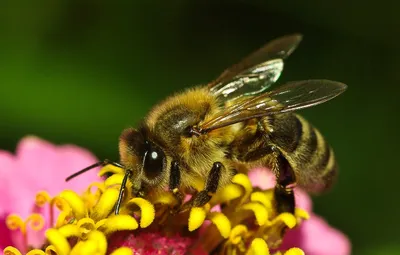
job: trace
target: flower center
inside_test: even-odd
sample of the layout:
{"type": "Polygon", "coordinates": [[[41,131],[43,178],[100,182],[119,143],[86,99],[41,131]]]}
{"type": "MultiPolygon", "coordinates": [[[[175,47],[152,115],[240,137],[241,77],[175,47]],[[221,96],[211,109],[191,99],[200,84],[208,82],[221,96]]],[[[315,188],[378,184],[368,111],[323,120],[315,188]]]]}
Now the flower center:
{"type": "MultiPolygon", "coordinates": [[[[107,178],[104,182],[91,184],[86,191],[80,194],[70,190],[64,190],[59,195],[52,198],[45,192],[39,192],[36,197],[36,204],[42,207],[48,204],[50,208],[50,222],[53,227],[46,231],[46,237],[49,245],[45,246],[45,251],[61,255],[76,254],[133,254],[154,254],[149,251],[158,251],[158,254],[169,254],[173,251],[177,254],[188,252],[207,254],[211,253],[216,254],[270,254],[270,249],[277,249],[282,241],[282,234],[286,229],[295,227],[309,217],[306,212],[297,208],[295,214],[285,213],[277,214],[274,205],[273,190],[254,190],[247,175],[238,174],[232,179],[232,183],[218,191],[204,207],[194,207],[187,211],[177,212],[176,208],[180,206],[174,196],[170,192],[151,193],[144,198],[130,197],[130,185],[123,199],[119,215],[114,215],[113,210],[118,197],[120,187],[123,177],[123,172],[115,167],[104,167],[99,174],[114,173],[111,177],[107,178]],[[54,211],[54,206],[60,211],[57,217],[54,211]]],[[[39,215],[33,214],[25,221],[15,215],[10,215],[7,220],[8,227],[13,230],[19,229],[26,239],[26,225],[33,229],[41,229],[44,225],[44,219],[39,215]]],[[[299,249],[295,248],[286,251],[285,255],[300,255],[304,253],[299,249]]],[[[20,254],[14,247],[7,247],[4,254],[20,254]]],[[[21,250],[28,251],[27,241],[21,250]]]]}

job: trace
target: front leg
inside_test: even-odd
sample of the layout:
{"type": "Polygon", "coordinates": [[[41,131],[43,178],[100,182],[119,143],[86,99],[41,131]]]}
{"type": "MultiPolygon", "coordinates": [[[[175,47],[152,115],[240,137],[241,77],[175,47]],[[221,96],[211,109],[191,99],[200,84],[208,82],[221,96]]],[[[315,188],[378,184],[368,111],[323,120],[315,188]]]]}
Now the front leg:
{"type": "Polygon", "coordinates": [[[178,162],[177,161],[173,161],[171,164],[170,172],[169,185],[169,189],[172,193],[178,202],[178,207],[182,204],[184,196],[182,192],[179,189],[179,187],[181,183],[181,175],[178,162]]]}
{"type": "Polygon", "coordinates": [[[207,178],[206,182],[205,189],[194,195],[195,196],[191,199],[190,206],[193,207],[200,207],[206,204],[211,198],[213,194],[217,191],[221,174],[221,171],[223,167],[222,163],[218,162],[215,162],[212,167],[207,178]]]}

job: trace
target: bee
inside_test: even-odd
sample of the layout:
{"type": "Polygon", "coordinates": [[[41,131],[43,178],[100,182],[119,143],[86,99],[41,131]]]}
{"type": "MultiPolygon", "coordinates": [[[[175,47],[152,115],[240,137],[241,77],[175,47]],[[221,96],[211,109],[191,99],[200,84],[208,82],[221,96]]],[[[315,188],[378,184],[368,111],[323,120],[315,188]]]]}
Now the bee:
{"type": "Polygon", "coordinates": [[[184,195],[191,191],[193,196],[187,204],[191,207],[204,206],[218,190],[231,182],[233,176],[239,172],[246,173],[250,169],[258,166],[270,168],[277,178],[274,193],[277,212],[294,212],[295,202],[293,188],[297,185],[310,192],[319,193],[328,189],[334,182],[337,172],[337,165],[333,151],[318,130],[294,111],[323,103],[337,96],[346,90],[347,86],[343,83],[327,80],[309,80],[289,82],[273,89],[269,89],[278,79],[284,67],[284,60],[296,49],[302,38],[298,33],[275,39],[241,61],[227,69],[217,78],[206,85],[191,88],[170,97],[153,107],[138,127],[125,129],[120,136],[119,141],[120,162],[101,161],[70,176],[68,180],[95,167],[110,164],[123,168],[125,173],[115,211],[117,215],[127,180],[131,183],[134,196],[144,196],[152,192],[169,190],[181,202],[184,195]]]}

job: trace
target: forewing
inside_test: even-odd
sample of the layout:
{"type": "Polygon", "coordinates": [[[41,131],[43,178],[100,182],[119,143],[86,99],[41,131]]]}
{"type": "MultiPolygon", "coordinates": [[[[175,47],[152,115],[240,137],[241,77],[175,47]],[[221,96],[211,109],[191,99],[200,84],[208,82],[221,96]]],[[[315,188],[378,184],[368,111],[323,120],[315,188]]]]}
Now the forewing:
{"type": "Polygon", "coordinates": [[[287,57],[294,51],[301,40],[301,35],[295,34],[278,38],[270,42],[238,63],[225,70],[217,79],[208,84],[208,87],[215,96],[222,97],[226,100],[244,96],[259,94],[275,82],[279,77],[283,69],[283,60],[287,57]]]}
{"type": "Polygon", "coordinates": [[[345,84],[338,82],[327,80],[307,80],[301,81],[291,82],[281,86],[275,90],[256,96],[251,96],[241,99],[235,104],[226,108],[216,116],[199,127],[202,132],[206,132],[215,129],[236,123],[250,119],[275,114],[289,112],[323,103],[335,97],[344,92],[347,87],[345,84]]]}

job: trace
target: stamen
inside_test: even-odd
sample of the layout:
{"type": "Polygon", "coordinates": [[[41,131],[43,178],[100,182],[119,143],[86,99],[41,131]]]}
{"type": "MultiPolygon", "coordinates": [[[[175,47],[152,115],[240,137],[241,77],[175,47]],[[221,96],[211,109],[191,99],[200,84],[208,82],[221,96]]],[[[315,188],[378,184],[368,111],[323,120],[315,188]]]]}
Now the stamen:
{"type": "MultiPolygon", "coordinates": [[[[52,198],[50,196],[47,191],[41,191],[36,194],[35,200],[35,204],[40,207],[44,207],[46,205],[44,204],[49,204],[50,220],[49,222],[50,226],[54,226],[54,206],[55,206],[61,211],[65,213],[63,214],[69,214],[71,210],[68,203],[63,199],[62,198],[57,196],[52,198]]],[[[62,222],[57,221],[56,225],[59,225],[64,223],[62,222]]]]}
{"type": "Polygon", "coordinates": [[[27,227],[28,225],[32,230],[36,231],[39,231],[43,229],[44,225],[44,221],[45,221],[42,215],[34,213],[34,214],[29,215],[25,221],[19,216],[15,214],[12,214],[6,217],[6,224],[9,229],[12,230],[18,230],[21,232],[23,239],[23,251],[27,251],[29,246],[28,242],[27,227]]]}

